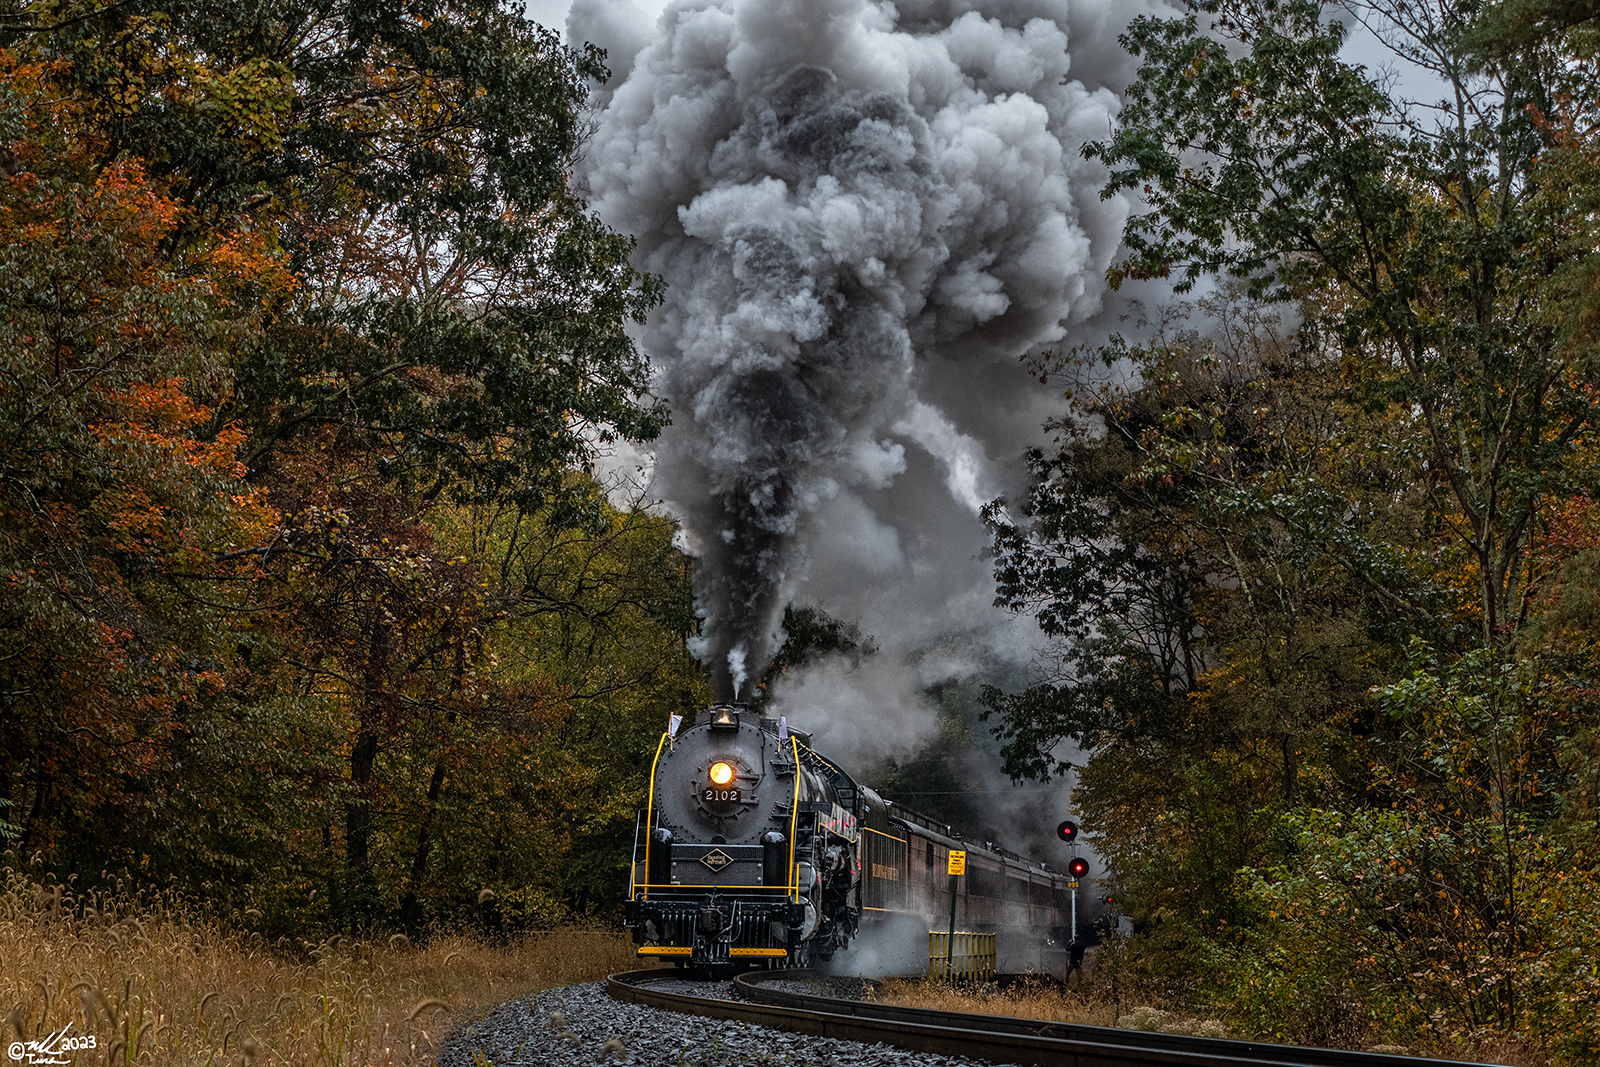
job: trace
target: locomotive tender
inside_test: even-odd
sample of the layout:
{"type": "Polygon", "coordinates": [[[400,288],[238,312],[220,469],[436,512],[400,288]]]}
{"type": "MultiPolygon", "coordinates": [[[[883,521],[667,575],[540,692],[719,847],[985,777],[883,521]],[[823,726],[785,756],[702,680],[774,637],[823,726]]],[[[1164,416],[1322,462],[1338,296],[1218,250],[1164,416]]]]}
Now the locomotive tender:
{"type": "Polygon", "coordinates": [[[639,817],[626,922],[642,956],[664,958],[703,973],[753,966],[803,966],[830,958],[856,936],[861,924],[907,915],[927,918],[923,926],[944,927],[952,908],[946,860],[951,849],[967,850],[966,875],[956,881],[956,922],[962,929],[998,932],[1003,970],[1050,966],[1038,953],[1049,940],[1064,941],[1074,884],[1065,876],[991,846],[978,851],[942,825],[884,800],[809,746],[809,738],[738,704],[720,704],[699,713],[685,730],[663,734],[652,769],[648,806],[639,817]]]}

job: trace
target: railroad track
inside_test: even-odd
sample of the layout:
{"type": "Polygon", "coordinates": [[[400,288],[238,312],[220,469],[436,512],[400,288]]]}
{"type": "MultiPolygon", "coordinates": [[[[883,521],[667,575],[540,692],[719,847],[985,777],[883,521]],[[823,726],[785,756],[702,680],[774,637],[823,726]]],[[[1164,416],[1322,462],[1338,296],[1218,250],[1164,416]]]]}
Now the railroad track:
{"type": "Polygon", "coordinates": [[[797,993],[764,987],[765,982],[813,975],[810,971],[774,971],[745,973],[734,981],[739,1000],[726,1000],[650,988],[652,983],[680,977],[655,969],[616,974],[607,979],[607,993],[616,1000],[696,1015],[744,1022],[818,1037],[888,1045],[915,1052],[1042,1067],[1435,1067],[1462,1062],[1154,1033],[996,1016],[936,1011],[797,993]]]}

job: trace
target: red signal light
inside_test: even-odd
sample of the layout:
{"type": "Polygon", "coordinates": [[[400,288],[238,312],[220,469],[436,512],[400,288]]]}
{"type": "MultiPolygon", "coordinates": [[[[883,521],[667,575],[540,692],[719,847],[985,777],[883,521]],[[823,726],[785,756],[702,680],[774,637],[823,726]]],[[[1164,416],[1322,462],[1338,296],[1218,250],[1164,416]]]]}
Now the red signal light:
{"type": "Polygon", "coordinates": [[[1070,863],[1068,869],[1071,875],[1075,878],[1081,878],[1089,872],[1089,865],[1087,861],[1081,858],[1074,858],[1070,863]]]}
{"type": "Polygon", "coordinates": [[[1079,830],[1078,825],[1069,819],[1058,824],[1056,831],[1058,838],[1064,842],[1069,843],[1073,842],[1077,837],[1079,830]]]}

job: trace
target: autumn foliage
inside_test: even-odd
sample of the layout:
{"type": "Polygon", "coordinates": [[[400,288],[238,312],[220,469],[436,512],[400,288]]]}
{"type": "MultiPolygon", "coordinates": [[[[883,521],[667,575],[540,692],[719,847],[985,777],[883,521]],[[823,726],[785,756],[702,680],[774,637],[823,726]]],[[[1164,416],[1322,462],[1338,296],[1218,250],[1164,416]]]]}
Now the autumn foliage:
{"type": "Polygon", "coordinates": [[[1594,11],[1541,2],[1331,5],[1224,1],[1134,20],[1124,42],[1142,65],[1117,129],[1087,151],[1108,165],[1111,185],[1145,197],[1112,280],[1171,279],[1180,298],[1129,317],[1127,333],[1041,359],[1034,369],[1069,390],[1053,448],[1034,453],[1029,494],[991,510],[1001,602],[1036,614],[1053,643],[1035,686],[986,694],[1015,775],[1076,774],[1075,798],[1138,932],[1121,955],[1143,979],[1276,1040],[1579,1064],[1600,1057],[1593,955],[1600,872],[1596,849],[1597,485],[1600,480],[1596,128],[1594,11]],[[1418,101],[1353,58],[1345,37],[1352,17],[1369,23],[1405,69],[1425,72],[1438,96],[1418,101]]]}
{"type": "Polygon", "coordinates": [[[0,54],[9,100],[25,115],[24,135],[11,143],[19,172],[0,181],[0,233],[6,285],[0,394],[5,432],[0,489],[0,569],[5,575],[7,756],[0,780],[13,791],[25,781],[31,761],[40,831],[30,843],[49,848],[67,825],[96,811],[136,804],[128,785],[160,770],[192,707],[207,705],[228,688],[227,620],[248,567],[226,558],[265,539],[277,518],[239,460],[245,433],[236,425],[216,426],[208,404],[227,386],[226,348],[254,323],[228,304],[239,287],[285,287],[289,277],[271,257],[244,251],[250,240],[237,234],[217,234],[211,246],[177,258],[165,247],[185,213],[135,159],[95,160],[96,145],[55,80],[63,64],[24,63],[10,50],[0,54]],[[192,581],[224,590],[205,606],[182,593],[192,581]]]}
{"type": "Polygon", "coordinates": [[[593,452],[619,436],[650,438],[662,421],[624,326],[654,303],[660,284],[628,267],[629,241],[603,228],[566,188],[586,86],[599,61],[497,6],[467,1],[387,12],[341,1],[270,10],[27,3],[0,15],[0,710],[0,834],[40,875],[90,886],[118,869],[183,881],[203,898],[229,902],[268,933],[461,923],[505,929],[613,907],[622,890],[644,759],[669,708],[700,704],[704,685],[683,644],[696,622],[670,522],[633,509],[588,473],[593,452]]]}

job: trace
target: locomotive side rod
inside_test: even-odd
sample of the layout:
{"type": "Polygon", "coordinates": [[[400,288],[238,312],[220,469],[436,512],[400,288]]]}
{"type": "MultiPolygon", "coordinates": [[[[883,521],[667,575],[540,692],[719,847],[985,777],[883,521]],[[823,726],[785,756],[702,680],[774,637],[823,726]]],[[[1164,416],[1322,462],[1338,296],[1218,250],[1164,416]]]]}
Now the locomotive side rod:
{"type": "Polygon", "coordinates": [[[1371,1067],[1436,1067],[1453,1061],[1187,1037],[960,1013],[940,1012],[762,989],[760,981],[809,976],[815,972],[794,970],[741,976],[735,983],[741,995],[760,997],[758,1002],[713,999],[650,989],[651,982],[665,977],[659,969],[614,974],[606,981],[608,994],[621,1001],[702,1016],[735,1020],[795,1033],[867,1043],[881,1043],[916,1052],[1043,1067],[1371,1067]]]}

